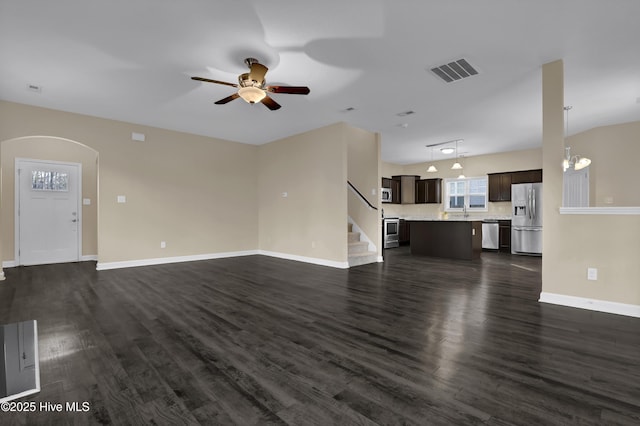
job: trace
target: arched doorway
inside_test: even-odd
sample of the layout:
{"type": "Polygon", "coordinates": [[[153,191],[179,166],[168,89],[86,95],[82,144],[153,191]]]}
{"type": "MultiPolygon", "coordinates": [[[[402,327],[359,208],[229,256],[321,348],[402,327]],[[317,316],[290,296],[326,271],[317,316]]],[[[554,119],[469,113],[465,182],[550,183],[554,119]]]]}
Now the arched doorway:
{"type": "MultiPolygon", "coordinates": [[[[0,145],[0,169],[2,177],[0,191],[0,250],[5,268],[20,265],[19,248],[20,242],[19,235],[18,206],[16,201],[18,197],[16,159],[34,160],[43,164],[78,164],[80,172],[77,179],[83,191],[79,194],[79,208],[77,212],[78,230],[81,237],[78,245],[83,249],[78,253],[77,260],[97,260],[97,253],[98,169],[98,152],[92,148],[73,140],[52,136],[28,136],[3,141],[0,145]]],[[[54,170],[46,167],[41,171],[54,170]]]]}

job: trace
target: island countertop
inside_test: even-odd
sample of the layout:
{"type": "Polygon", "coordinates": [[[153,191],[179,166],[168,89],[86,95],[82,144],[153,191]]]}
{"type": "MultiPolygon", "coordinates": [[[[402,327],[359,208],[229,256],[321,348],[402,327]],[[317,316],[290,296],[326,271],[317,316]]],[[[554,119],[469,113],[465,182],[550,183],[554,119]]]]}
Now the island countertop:
{"type": "Polygon", "coordinates": [[[460,218],[460,220],[450,219],[443,220],[435,219],[406,220],[410,222],[411,235],[410,244],[411,254],[446,258],[470,260],[479,258],[482,250],[482,219],[460,218]]]}

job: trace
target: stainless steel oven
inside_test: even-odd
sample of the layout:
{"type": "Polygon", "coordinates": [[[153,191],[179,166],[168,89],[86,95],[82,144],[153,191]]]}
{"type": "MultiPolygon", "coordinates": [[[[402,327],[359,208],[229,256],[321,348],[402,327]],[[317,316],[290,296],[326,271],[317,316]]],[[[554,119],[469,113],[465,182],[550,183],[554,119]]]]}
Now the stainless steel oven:
{"type": "Polygon", "coordinates": [[[399,247],[399,218],[385,218],[383,221],[383,228],[384,248],[390,248],[399,247]]]}

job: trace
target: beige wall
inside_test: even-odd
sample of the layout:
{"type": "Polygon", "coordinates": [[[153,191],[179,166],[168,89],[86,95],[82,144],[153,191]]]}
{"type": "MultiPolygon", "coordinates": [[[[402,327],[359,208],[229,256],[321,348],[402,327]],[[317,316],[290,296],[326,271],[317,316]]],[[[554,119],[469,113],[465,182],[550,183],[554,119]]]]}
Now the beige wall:
{"type": "MultiPolygon", "coordinates": [[[[371,204],[379,209],[381,203],[379,194],[381,178],[379,174],[380,142],[379,135],[363,130],[346,126],[345,135],[347,143],[348,169],[348,179],[371,204]]],[[[349,190],[348,195],[348,214],[372,242],[376,247],[379,255],[382,255],[380,211],[369,208],[359,197],[349,190]]]]}
{"type": "MultiPolygon", "coordinates": [[[[542,149],[534,149],[504,153],[469,157],[462,160],[464,174],[468,177],[480,177],[492,173],[537,169],[542,168],[542,149]]],[[[417,175],[424,179],[433,178],[456,178],[461,172],[451,169],[454,159],[399,166],[383,162],[383,177],[390,177],[394,174],[417,175]],[[427,168],[431,164],[435,165],[438,171],[434,173],[426,173],[427,168]]],[[[444,204],[424,204],[406,205],[384,204],[385,216],[416,217],[438,217],[440,213],[444,212],[444,204]]],[[[498,216],[503,217],[510,216],[510,202],[488,202],[488,212],[478,213],[470,213],[471,216],[498,216]]]]}
{"type": "Polygon", "coordinates": [[[637,166],[637,161],[640,156],[640,121],[595,128],[581,133],[568,138],[568,144],[571,148],[571,153],[589,158],[593,161],[589,167],[590,189],[590,206],[601,207],[640,206],[640,191],[629,187],[630,182],[640,182],[640,170],[637,166]]]}
{"type": "MultiPolygon", "coordinates": [[[[640,261],[640,216],[598,215],[560,215],[559,210],[562,200],[562,170],[559,165],[563,155],[563,85],[563,66],[561,60],[543,66],[543,160],[545,187],[544,196],[544,217],[542,291],[545,293],[633,305],[640,305],[640,261]],[[587,281],[587,267],[598,268],[598,281],[587,281]]],[[[637,191],[635,182],[625,187],[631,191],[637,191]]],[[[604,143],[598,137],[598,143],[604,143]]]]}
{"type": "MultiPolygon", "coordinates": [[[[98,200],[98,257],[100,263],[252,250],[258,247],[258,205],[257,186],[258,148],[254,146],[87,116],[5,102],[0,102],[0,141],[26,136],[43,135],[65,138],[87,145],[99,153],[98,200]],[[131,132],[145,133],[146,142],[131,141],[131,132]],[[117,195],[126,195],[126,204],[117,204],[117,195]],[[166,241],[167,247],[160,249],[160,241],[166,241]]],[[[6,222],[12,214],[12,207],[4,204],[4,199],[1,207],[2,223],[0,239],[3,260],[13,259],[11,236],[4,233],[12,227],[6,222]]]]}
{"type": "Polygon", "coordinates": [[[14,260],[14,254],[15,224],[13,212],[15,208],[15,158],[81,163],[82,167],[82,199],[90,199],[91,205],[82,205],[82,256],[97,256],[97,170],[98,154],[95,150],[69,140],[57,138],[36,136],[9,140],[1,143],[0,151],[2,178],[2,207],[3,211],[2,230],[0,234],[4,236],[2,241],[3,245],[4,260],[9,261],[14,260]]]}
{"type": "Polygon", "coordinates": [[[343,263],[347,261],[347,150],[346,137],[348,126],[340,123],[259,146],[258,198],[260,207],[259,220],[259,247],[264,251],[343,263]]]}

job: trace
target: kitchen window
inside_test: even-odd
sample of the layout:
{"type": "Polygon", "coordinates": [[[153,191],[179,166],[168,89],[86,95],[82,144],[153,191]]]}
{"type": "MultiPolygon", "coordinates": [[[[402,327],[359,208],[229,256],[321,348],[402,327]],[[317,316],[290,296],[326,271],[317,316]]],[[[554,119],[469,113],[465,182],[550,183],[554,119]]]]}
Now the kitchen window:
{"type": "Polygon", "coordinates": [[[449,212],[470,211],[487,211],[488,187],[488,177],[481,177],[478,178],[445,179],[445,206],[444,210],[449,212]]]}

